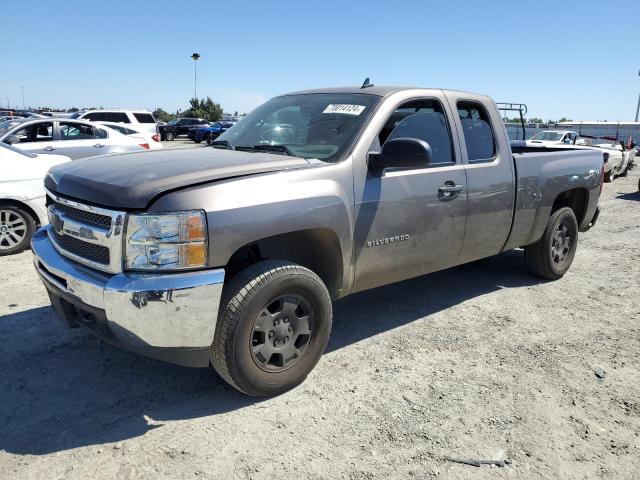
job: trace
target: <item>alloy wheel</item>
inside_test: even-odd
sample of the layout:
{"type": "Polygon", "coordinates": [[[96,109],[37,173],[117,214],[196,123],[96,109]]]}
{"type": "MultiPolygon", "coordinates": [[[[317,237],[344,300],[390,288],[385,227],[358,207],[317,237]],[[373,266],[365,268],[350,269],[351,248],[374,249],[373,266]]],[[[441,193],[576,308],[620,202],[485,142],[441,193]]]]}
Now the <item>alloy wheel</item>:
{"type": "Polygon", "coordinates": [[[0,250],[6,250],[14,248],[20,244],[25,240],[28,230],[27,220],[19,213],[13,210],[0,210],[0,250]]]}

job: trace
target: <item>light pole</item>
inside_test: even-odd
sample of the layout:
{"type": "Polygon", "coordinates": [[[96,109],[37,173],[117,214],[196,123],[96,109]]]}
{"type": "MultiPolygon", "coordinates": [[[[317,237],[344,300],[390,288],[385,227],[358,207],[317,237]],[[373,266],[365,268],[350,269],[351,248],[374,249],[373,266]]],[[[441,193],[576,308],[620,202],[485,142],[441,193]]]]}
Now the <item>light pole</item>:
{"type": "Polygon", "coordinates": [[[24,91],[24,87],[22,86],[21,86],[22,98],[22,107],[24,111],[25,108],[24,91]]]}
{"type": "MultiPolygon", "coordinates": [[[[635,122],[638,122],[640,110],[640,95],[639,93],[638,101],[635,118],[635,122]]],[[[640,70],[638,73],[639,77],[640,75],[640,70]]]]}
{"type": "Polygon", "coordinates": [[[191,57],[194,61],[194,98],[197,98],[197,61],[201,56],[201,55],[197,53],[193,53],[191,57]]]}

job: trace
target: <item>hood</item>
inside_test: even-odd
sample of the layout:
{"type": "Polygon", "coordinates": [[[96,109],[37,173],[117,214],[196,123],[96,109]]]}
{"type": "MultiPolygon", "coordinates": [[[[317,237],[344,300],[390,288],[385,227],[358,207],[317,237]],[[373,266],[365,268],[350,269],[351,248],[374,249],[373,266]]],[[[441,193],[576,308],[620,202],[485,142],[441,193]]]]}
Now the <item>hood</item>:
{"type": "Polygon", "coordinates": [[[108,155],[79,160],[52,168],[45,179],[45,186],[54,193],[110,208],[125,209],[143,209],[157,196],[166,192],[211,181],[233,177],[295,169],[306,168],[319,163],[300,158],[260,152],[242,152],[203,147],[183,149],[167,149],[126,154],[108,155]]]}

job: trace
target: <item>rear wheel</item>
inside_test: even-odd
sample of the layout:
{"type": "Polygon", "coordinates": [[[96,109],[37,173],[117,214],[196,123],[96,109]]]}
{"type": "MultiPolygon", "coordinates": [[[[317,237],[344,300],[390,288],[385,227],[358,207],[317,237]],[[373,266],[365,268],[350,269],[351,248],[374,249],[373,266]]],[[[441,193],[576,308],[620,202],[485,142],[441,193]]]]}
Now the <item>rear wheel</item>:
{"type": "Polygon", "coordinates": [[[329,293],[320,278],[308,269],[292,263],[280,261],[264,261],[253,265],[238,273],[225,288],[214,339],[211,349],[211,362],[218,373],[229,383],[240,391],[253,396],[268,396],[282,393],[302,383],[319,360],[328,342],[331,327],[332,309],[329,293]]]}
{"type": "Polygon", "coordinates": [[[525,257],[528,269],[535,275],[552,280],[561,278],[569,269],[576,252],[578,239],[578,224],[573,210],[567,206],[553,213],[548,220],[544,234],[538,242],[525,247],[525,257]]]}
{"type": "Polygon", "coordinates": [[[36,227],[35,221],[29,213],[18,207],[11,205],[4,205],[0,204],[0,256],[8,255],[18,253],[28,248],[31,238],[36,227]]]}
{"type": "Polygon", "coordinates": [[[175,133],[170,131],[165,133],[165,139],[168,141],[173,141],[175,138],[175,133]]]}

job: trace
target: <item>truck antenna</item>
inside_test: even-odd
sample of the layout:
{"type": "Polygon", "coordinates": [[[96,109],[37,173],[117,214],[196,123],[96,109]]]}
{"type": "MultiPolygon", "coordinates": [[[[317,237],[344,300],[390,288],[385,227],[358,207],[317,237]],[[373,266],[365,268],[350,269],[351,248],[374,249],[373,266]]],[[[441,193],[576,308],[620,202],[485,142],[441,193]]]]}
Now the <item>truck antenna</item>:
{"type": "Polygon", "coordinates": [[[368,77],[366,77],[361,87],[361,89],[364,89],[369,87],[373,87],[374,85],[375,84],[370,83],[370,78],[368,77]]]}

